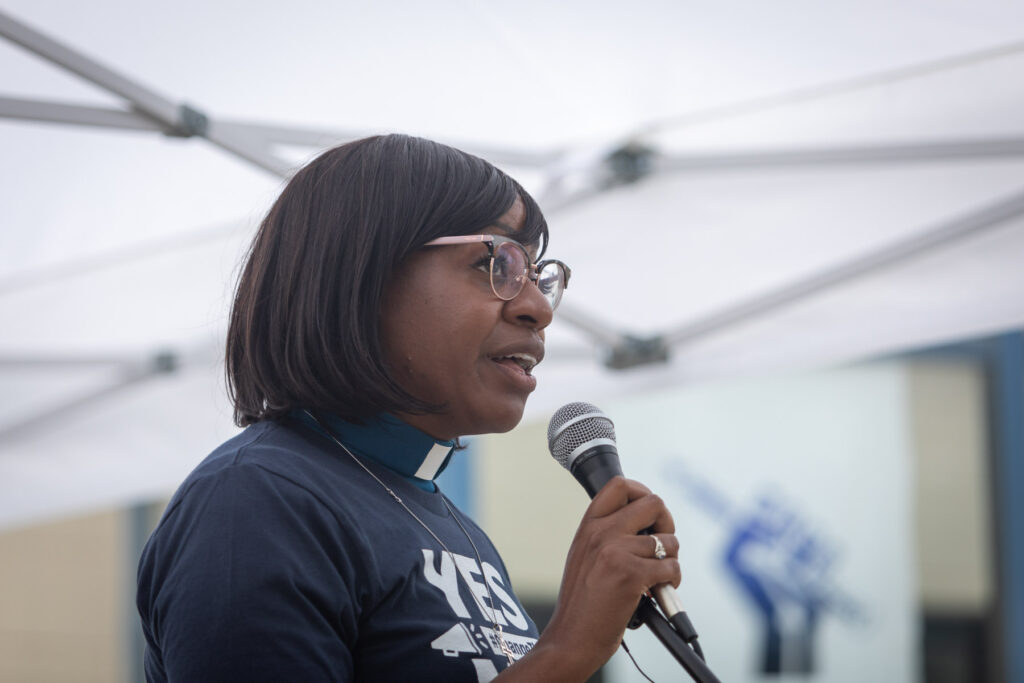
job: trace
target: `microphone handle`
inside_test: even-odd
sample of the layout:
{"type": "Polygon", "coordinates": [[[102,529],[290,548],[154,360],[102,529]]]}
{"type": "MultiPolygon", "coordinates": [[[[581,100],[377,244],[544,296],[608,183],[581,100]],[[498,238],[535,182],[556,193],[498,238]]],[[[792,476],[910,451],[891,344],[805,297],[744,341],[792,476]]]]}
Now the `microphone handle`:
{"type": "Polygon", "coordinates": [[[614,476],[623,476],[616,447],[612,445],[602,444],[591,448],[576,458],[571,467],[571,473],[584,488],[592,500],[597,494],[614,476]]]}

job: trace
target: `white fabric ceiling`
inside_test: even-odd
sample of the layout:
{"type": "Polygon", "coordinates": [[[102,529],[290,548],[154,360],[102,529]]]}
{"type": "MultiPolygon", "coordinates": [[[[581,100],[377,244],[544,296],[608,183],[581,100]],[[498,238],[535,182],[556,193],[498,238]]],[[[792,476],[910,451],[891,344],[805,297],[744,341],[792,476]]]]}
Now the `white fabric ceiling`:
{"type": "MultiPolygon", "coordinates": [[[[564,318],[550,327],[549,352],[530,411],[538,417],[567,401],[722,377],[830,364],[1022,326],[1024,316],[1024,6],[1007,3],[868,2],[680,3],[523,2],[499,6],[483,2],[249,3],[6,0],[1,11],[179,103],[185,101],[212,117],[356,134],[394,130],[432,137],[492,156],[543,198],[552,228],[552,250],[575,269],[564,318]],[[647,337],[677,331],[669,362],[617,373],[601,367],[602,345],[622,333],[647,337]],[[598,192],[609,173],[604,156],[630,141],[655,151],[653,172],[639,181],[598,192]],[[547,164],[507,163],[516,150],[551,157],[547,164]],[[960,234],[926,250],[914,238],[960,234]],[[710,324],[725,310],[729,323],[710,324]]],[[[282,180],[202,140],[1,118],[0,338],[0,526],[162,494],[231,428],[221,389],[219,339],[239,253],[282,180]],[[179,371],[154,377],[147,370],[160,352],[174,354],[179,371]]],[[[0,39],[0,96],[122,108],[125,102],[10,43],[0,39]]],[[[294,163],[315,154],[313,147],[277,150],[294,163]]]]}

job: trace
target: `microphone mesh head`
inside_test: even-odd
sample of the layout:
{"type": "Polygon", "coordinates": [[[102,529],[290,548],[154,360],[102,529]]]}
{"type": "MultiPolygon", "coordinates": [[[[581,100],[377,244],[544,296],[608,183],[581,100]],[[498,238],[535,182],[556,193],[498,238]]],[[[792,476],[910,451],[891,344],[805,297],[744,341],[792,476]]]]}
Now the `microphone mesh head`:
{"type": "Polygon", "coordinates": [[[550,421],[547,432],[548,444],[552,457],[568,470],[571,466],[570,457],[580,446],[596,439],[607,439],[614,442],[616,437],[612,421],[597,407],[587,402],[575,402],[566,405],[555,412],[550,421]]]}

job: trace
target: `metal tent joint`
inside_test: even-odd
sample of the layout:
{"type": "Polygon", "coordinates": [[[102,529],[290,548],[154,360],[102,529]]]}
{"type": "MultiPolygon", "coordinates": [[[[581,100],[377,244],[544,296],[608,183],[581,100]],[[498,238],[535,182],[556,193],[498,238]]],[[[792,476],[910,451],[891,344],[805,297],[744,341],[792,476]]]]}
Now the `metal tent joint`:
{"type": "Polygon", "coordinates": [[[209,119],[207,115],[187,104],[181,104],[178,108],[178,121],[173,131],[168,133],[169,136],[186,138],[195,136],[206,137],[209,127],[209,119]]]}
{"type": "Polygon", "coordinates": [[[164,350],[156,353],[149,359],[149,369],[152,374],[171,374],[177,371],[180,367],[180,359],[175,352],[168,350],[164,350]]]}
{"type": "Polygon", "coordinates": [[[636,142],[630,142],[610,153],[605,159],[606,166],[610,173],[613,184],[627,184],[637,182],[651,173],[653,169],[653,160],[655,153],[654,149],[636,142]]]}
{"type": "Polygon", "coordinates": [[[667,363],[669,359],[669,348],[663,335],[658,335],[647,337],[640,337],[629,335],[624,335],[619,343],[610,348],[609,352],[605,359],[605,366],[610,369],[619,370],[660,363],[667,363]]]}

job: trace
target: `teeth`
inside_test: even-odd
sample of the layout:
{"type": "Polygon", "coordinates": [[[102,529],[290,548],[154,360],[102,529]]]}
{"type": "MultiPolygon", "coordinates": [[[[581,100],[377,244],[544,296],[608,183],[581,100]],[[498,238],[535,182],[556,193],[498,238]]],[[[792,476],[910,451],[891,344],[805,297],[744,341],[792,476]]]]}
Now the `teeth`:
{"type": "Polygon", "coordinates": [[[528,372],[539,363],[533,355],[522,353],[516,353],[503,356],[499,359],[510,359],[516,362],[521,367],[528,372]]]}

